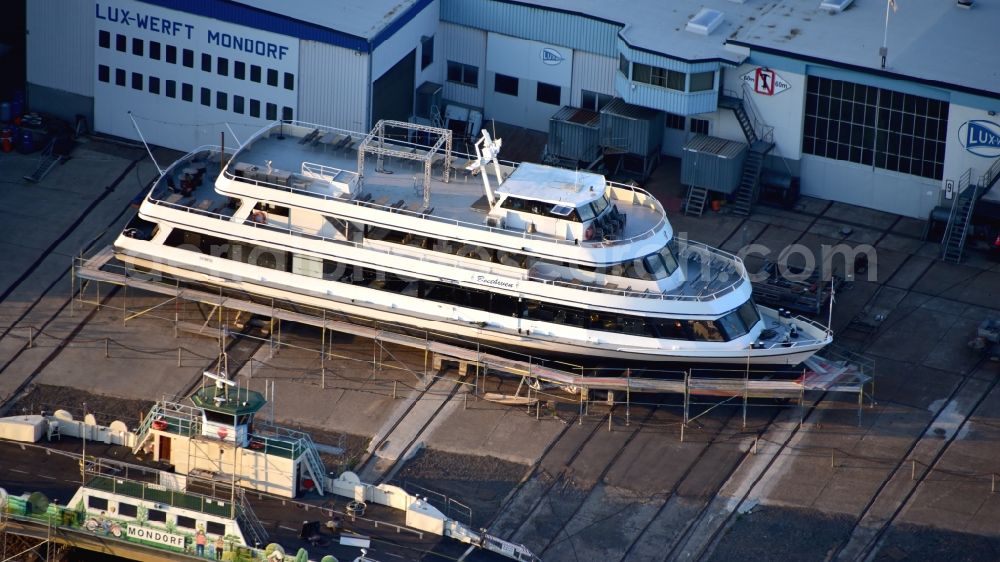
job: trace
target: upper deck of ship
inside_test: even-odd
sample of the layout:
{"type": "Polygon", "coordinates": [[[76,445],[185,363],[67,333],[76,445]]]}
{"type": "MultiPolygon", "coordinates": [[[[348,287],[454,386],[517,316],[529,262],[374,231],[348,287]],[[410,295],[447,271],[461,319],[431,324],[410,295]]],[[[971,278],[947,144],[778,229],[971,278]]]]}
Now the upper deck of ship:
{"type": "MultiPolygon", "coordinates": [[[[395,152],[395,156],[365,155],[363,166],[357,149],[368,135],[324,126],[292,122],[275,124],[248,141],[233,157],[224,171],[224,178],[275,190],[359,205],[364,207],[432,221],[443,236],[456,227],[464,227],[528,239],[595,248],[622,247],[666,233],[667,240],[673,235],[664,210],[654,197],[641,188],[605,181],[605,193],[620,212],[628,216],[620,230],[589,241],[488,219],[490,209],[479,172],[467,169],[477,158],[466,154],[433,151],[426,145],[399,138],[380,139],[380,143],[395,152]],[[429,198],[424,193],[425,166],[429,166],[429,198]]],[[[504,180],[517,170],[518,164],[501,161],[498,166],[504,180]]],[[[551,168],[570,177],[579,176],[591,180],[599,175],[551,168]]],[[[494,167],[488,167],[491,182],[496,183],[494,167]]],[[[501,184],[495,190],[503,194],[505,185],[501,184]]],[[[274,199],[281,200],[279,193],[271,193],[274,199]]]]}

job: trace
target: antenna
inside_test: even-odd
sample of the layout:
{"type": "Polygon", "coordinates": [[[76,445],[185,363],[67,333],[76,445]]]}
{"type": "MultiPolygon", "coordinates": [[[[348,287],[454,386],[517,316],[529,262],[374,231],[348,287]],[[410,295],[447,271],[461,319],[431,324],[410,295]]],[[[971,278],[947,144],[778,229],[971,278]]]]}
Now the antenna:
{"type": "Polygon", "coordinates": [[[130,110],[127,112],[139,136],[151,159],[158,171],[161,176],[166,172],[160,167],[152,153],[150,148],[145,139],[131,111],[130,110]]]}
{"type": "Polygon", "coordinates": [[[236,383],[228,378],[225,370],[221,369],[218,375],[209,371],[203,371],[203,376],[214,380],[216,391],[213,399],[219,406],[226,401],[225,392],[225,386],[235,386],[236,383]]]}

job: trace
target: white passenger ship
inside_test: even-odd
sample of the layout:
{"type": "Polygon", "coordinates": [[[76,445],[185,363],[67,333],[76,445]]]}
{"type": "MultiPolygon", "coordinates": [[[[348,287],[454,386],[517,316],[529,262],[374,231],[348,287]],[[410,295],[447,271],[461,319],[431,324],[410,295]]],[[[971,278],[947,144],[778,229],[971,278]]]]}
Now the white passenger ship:
{"type": "Polygon", "coordinates": [[[501,143],[484,132],[473,157],[453,155],[449,130],[381,120],[368,135],[288,120],[271,124],[229,154],[212,147],[200,147],[175,163],[159,178],[114,246],[118,259],[172,278],[231,289],[541,355],[583,356],[593,361],[633,360],[664,368],[671,362],[753,365],[797,365],[833,340],[827,327],[802,317],[785,316],[753,302],[748,275],[740,258],[693,241],[676,238],[662,205],[645,190],[605,180],[602,175],[526,163],[517,166],[496,159],[501,143]]]}

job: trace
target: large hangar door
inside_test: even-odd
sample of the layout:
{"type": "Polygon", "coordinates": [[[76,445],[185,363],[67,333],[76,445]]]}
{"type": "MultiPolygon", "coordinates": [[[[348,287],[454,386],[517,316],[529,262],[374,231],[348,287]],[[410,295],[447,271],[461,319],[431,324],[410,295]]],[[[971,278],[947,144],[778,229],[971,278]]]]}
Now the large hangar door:
{"type": "Polygon", "coordinates": [[[372,126],[382,119],[388,119],[402,121],[407,121],[412,112],[415,87],[415,51],[414,49],[374,82],[373,97],[372,126]]]}

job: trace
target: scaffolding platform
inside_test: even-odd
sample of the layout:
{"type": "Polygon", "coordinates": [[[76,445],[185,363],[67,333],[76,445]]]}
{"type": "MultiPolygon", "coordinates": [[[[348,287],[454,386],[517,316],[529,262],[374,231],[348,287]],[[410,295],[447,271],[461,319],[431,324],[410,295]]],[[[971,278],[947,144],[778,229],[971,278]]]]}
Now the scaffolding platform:
{"type": "MultiPolygon", "coordinates": [[[[806,392],[835,392],[857,394],[859,408],[865,395],[874,396],[873,362],[864,357],[828,348],[824,350],[824,357],[814,356],[805,362],[798,378],[773,380],[750,377],[750,372],[741,370],[724,373],[690,368],[670,378],[624,376],[594,376],[544,365],[529,357],[518,359],[484,351],[482,346],[472,341],[469,346],[456,345],[434,339],[428,335],[421,337],[395,331],[399,326],[382,323],[370,326],[330,317],[339,313],[317,309],[310,314],[291,309],[299,306],[272,299],[270,305],[225,295],[204,290],[148,279],[149,275],[112,263],[113,253],[109,246],[89,258],[75,257],[73,271],[73,291],[79,301],[100,305],[100,283],[106,283],[131,289],[137,289],[169,297],[167,302],[189,301],[264,317],[279,322],[277,333],[280,347],[280,321],[286,321],[372,340],[380,345],[393,344],[423,351],[439,360],[459,362],[463,375],[470,366],[477,368],[477,373],[491,371],[509,374],[528,382],[529,402],[538,402],[530,399],[530,389],[549,384],[580,395],[581,404],[588,399],[591,391],[607,391],[609,403],[615,403],[614,397],[624,397],[627,404],[632,393],[649,394],[681,394],[688,405],[691,396],[710,396],[720,398],[740,398],[745,402],[751,398],[792,399],[804,401],[806,392]],[[90,282],[97,282],[98,301],[84,301],[85,290],[90,282]]],[[[123,319],[127,321],[165,304],[161,303],[129,316],[123,306],[123,319]]],[[[270,337],[275,338],[275,329],[270,329],[270,337]]]]}

